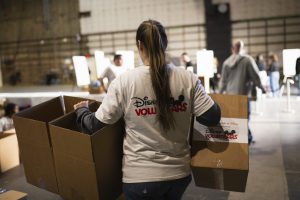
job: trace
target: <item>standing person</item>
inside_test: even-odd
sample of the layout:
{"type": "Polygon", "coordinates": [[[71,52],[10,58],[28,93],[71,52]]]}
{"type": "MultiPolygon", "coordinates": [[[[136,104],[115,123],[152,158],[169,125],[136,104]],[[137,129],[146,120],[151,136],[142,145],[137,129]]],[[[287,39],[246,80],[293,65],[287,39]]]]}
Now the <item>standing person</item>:
{"type": "Polygon", "coordinates": [[[195,73],[197,73],[196,65],[193,64],[190,57],[189,56],[185,51],[183,54],[182,52],[181,58],[185,66],[185,69],[188,69],[188,67],[192,67],[193,71],[193,73],[197,74],[195,73]]]}
{"type": "Polygon", "coordinates": [[[298,79],[298,96],[300,96],[300,57],[298,57],[296,61],[296,75],[298,79]]]}
{"type": "Polygon", "coordinates": [[[136,43],[143,65],[123,74],[115,79],[109,87],[107,95],[98,109],[95,113],[89,112],[87,100],[74,105],[74,109],[76,109],[77,119],[83,129],[91,133],[107,124],[113,124],[122,117],[125,121],[126,135],[123,142],[123,190],[126,200],[141,200],[145,199],[160,200],[179,200],[191,180],[190,169],[190,146],[188,140],[191,113],[195,114],[197,121],[205,125],[215,125],[219,123],[220,117],[220,108],[205,92],[197,76],[190,72],[180,68],[170,66],[166,64],[165,53],[168,42],[164,27],[159,22],[152,20],[142,22],[136,32],[136,43]]]}
{"type": "Polygon", "coordinates": [[[218,83],[220,78],[220,74],[218,72],[219,61],[217,57],[214,57],[213,72],[214,73],[212,78],[209,78],[210,85],[212,89],[213,93],[217,93],[216,92],[218,86],[218,83]]]}
{"type": "Polygon", "coordinates": [[[8,103],[4,108],[5,113],[3,117],[0,120],[0,132],[1,132],[14,128],[14,126],[12,116],[19,111],[19,107],[16,104],[12,103],[8,103]]]}
{"type": "Polygon", "coordinates": [[[100,81],[103,86],[103,79],[106,78],[108,79],[108,85],[106,89],[107,90],[110,84],[114,79],[122,74],[128,70],[127,68],[123,66],[123,60],[122,55],[118,54],[115,54],[113,60],[114,64],[105,68],[103,72],[100,77],[100,81]]]}
{"type": "MultiPolygon", "coordinates": [[[[264,56],[262,54],[258,54],[256,57],[255,61],[258,67],[259,71],[259,76],[262,84],[266,91],[269,86],[269,82],[267,74],[265,65],[264,56]]],[[[254,86],[252,89],[252,95],[254,90],[256,94],[256,91],[260,92],[257,94],[261,95],[261,90],[255,90],[258,89],[254,86]]]]}
{"type": "Polygon", "coordinates": [[[262,54],[259,54],[256,56],[256,60],[255,61],[258,67],[259,71],[265,71],[265,67],[264,58],[262,54]]]}
{"type": "Polygon", "coordinates": [[[280,77],[279,70],[278,56],[275,54],[273,53],[269,55],[269,61],[268,59],[269,66],[268,73],[269,71],[270,80],[270,84],[273,98],[274,97],[278,97],[279,95],[279,81],[280,77]]]}
{"type": "MultiPolygon", "coordinates": [[[[238,41],[234,43],[232,50],[232,55],[224,61],[222,71],[221,80],[220,93],[224,93],[236,95],[248,95],[249,91],[252,87],[249,87],[252,83],[263,90],[263,92],[265,91],[261,83],[260,78],[258,72],[258,68],[253,58],[248,55],[242,55],[244,45],[243,41],[238,41]]],[[[252,141],[253,137],[249,128],[248,130],[248,139],[249,145],[252,141]]],[[[248,100],[248,119],[249,119],[251,112],[250,104],[250,100],[248,100]]]]}

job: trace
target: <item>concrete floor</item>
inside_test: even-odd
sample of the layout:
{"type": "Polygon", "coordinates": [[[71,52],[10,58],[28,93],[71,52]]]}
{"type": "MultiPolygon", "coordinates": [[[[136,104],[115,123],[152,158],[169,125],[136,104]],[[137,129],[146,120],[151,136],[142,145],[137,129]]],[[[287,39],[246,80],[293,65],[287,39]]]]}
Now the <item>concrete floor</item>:
{"type": "MultiPolygon", "coordinates": [[[[193,182],[190,185],[183,196],[183,200],[275,200],[300,200],[300,157],[298,152],[300,152],[300,98],[292,97],[292,108],[296,111],[293,113],[287,113],[283,111],[286,107],[286,97],[274,99],[264,99],[258,103],[252,103],[252,113],[250,126],[256,142],[249,147],[250,153],[250,166],[246,191],[245,193],[221,191],[196,187],[193,182]]],[[[28,193],[27,200],[62,200],[59,196],[53,194],[35,187],[26,183],[22,166],[20,166],[0,175],[0,186],[9,189],[13,189],[28,193]]]]}

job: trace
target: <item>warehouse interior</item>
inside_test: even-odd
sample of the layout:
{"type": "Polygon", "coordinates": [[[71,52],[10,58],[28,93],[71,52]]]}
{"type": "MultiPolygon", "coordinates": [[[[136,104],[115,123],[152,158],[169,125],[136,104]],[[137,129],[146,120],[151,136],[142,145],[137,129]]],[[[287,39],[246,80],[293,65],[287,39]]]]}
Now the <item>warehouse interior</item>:
{"type": "MultiPolygon", "coordinates": [[[[7,103],[15,103],[22,110],[30,109],[61,95],[86,98],[102,102],[106,95],[106,84],[104,79],[99,82],[99,69],[96,54],[100,51],[104,62],[113,64],[115,54],[121,54],[125,63],[131,70],[142,64],[137,46],[136,35],[137,28],[143,21],[151,19],[159,21],[165,28],[168,39],[168,46],[166,52],[168,62],[175,66],[184,68],[185,62],[182,55],[186,53],[198,71],[197,75],[205,77],[201,80],[207,93],[216,94],[220,93],[220,84],[225,61],[232,53],[232,46],[235,41],[243,41],[245,47],[244,52],[255,60],[260,54],[264,58],[265,84],[265,93],[254,89],[247,95],[251,100],[249,126],[254,137],[247,150],[249,162],[246,180],[245,191],[241,192],[229,190],[223,185],[214,188],[198,187],[192,179],[181,199],[186,200],[246,200],[250,199],[267,200],[300,200],[300,162],[299,158],[300,144],[300,75],[297,71],[296,66],[300,57],[300,0],[154,0],[150,1],[140,0],[0,0],[0,65],[0,98],[1,118],[4,113],[3,109],[7,103]],[[200,75],[201,52],[208,50],[213,51],[214,66],[212,76],[200,75]],[[270,81],[269,61],[270,55],[276,55],[279,75],[277,91],[273,91],[270,81]],[[80,56],[87,64],[88,84],[82,84],[78,81],[84,76],[77,71],[74,56],[80,56]],[[286,52],[294,53],[290,58],[286,52]],[[130,54],[127,62],[126,51],[130,54]]],[[[35,185],[30,183],[28,171],[24,167],[27,163],[22,157],[24,145],[20,145],[21,136],[14,132],[14,140],[19,142],[14,150],[4,142],[6,137],[0,132],[0,198],[12,190],[25,194],[25,197],[10,197],[13,199],[42,200],[63,200],[64,196],[45,188],[43,184],[35,185]],[[8,169],[3,169],[8,152],[17,152],[18,163],[8,169]]],[[[71,199],[81,199],[92,200],[79,195],[81,191],[75,190],[71,199]]],[[[226,172],[221,169],[217,174],[226,172]]],[[[84,186],[84,192],[90,192],[84,186]]]]}

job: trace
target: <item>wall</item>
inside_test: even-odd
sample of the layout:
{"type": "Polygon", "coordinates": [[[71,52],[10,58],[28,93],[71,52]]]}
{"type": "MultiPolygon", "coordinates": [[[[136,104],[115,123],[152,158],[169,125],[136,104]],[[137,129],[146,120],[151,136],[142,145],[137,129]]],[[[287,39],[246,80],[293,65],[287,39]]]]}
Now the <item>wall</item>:
{"type": "Polygon", "coordinates": [[[231,7],[232,33],[232,40],[241,39],[245,42],[246,51],[251,55],[255,56],[258,54],[263,54],[266,58],[270,52],[278,54],[281,61],[282,58],[282,50],[289,48],[300,48],[300,0],[212,0],[215,3],[229,2],[231,7]]]}
{"type": "Polygon", "coordinates": [[[259,18],[266,18],[284,16],[295,15],[299,15],[300,5],[300,1],[298,0],[213,0],[213,3],[216,3],[229,2],[231,7],[231,19],[234,20],[241,20],[259,18]]]}
{"type": "MultiPolygon", "coordinates": [[[[23,84],[41,84],[47,71],[53,67],[59,72],[63,71],[65,59],[70,59],[72,55],[82,55],[88,53],[93,54],[94,50],[101,49],[108,55],[112,55],[117,50],[126,49],[136,51],[135,42],[135,30],[142,21],[151,18],[161,21],[166,28],[169,39],[168,53],[173,57],[179,57],[183,51],[188,52],[195,63],[196,51],[206,47],[206,34],[204,8],[204,0],[81,0],[0,0],[0,53],[4,83],[7,84],[9,75],[17,68],[22,70],[23,84]],[[78,18],[78,11],[90,11],[92,16],[78,18]],[[44,5],[44,2],[49,2],[49,13],[44,5]],[[81,31],[81,38],[77,35],[81,31]]],[[[300,48],[300,0],[213,0],[213,3],[229,2],[231,7],[232,31],[232,39],[243,39],[250,54],[254,56],[258,53],[268,54],[271,50],[279,54],[283,48],[300,48]],[[289,18],[285,16],[299,15],[299,17],[289,18]],[[271,20],[270,17],[278,17],[271,20]]]]}
{"type": "MultiPolygon", "coordinates": [[[[207,49],[212,49],[214,52],[214,56],[218,59],[218,63],[223,63],[226,58],[231,55],[231,29],[230,10],[230,6],[227,4],[222,4],[228,9],[221,9],[221,13],[220,10],[217,4],[213,4],[211,0],[204,0],[205,4],[206,32],[206,37],[207,49]]],[[[218,70],[219,72],[221,67],[219,64],[218,66],[218,70]]]]}
{"type": "Polygon", "coordinates": [[[138,55],[135,43],[135,32],[140,23],[145,20],[152,19],[160,21],[167,29],[169,43],[167,51],[171,57],[179,57],[184,52],[189,53],[195,62],[196,56],[196,51],[206,47],[205,36],[205,29],[203,25],[205,18],[203,0],[154,0],[150,1],[146,0],[113,0],[109,1],[103,0],[79,0],[79,8],[81,12],[86,12],[90,11],[91,17],[84,17],[80,19],[81,29],[81,34],[87,34],[102,33],[91,36],[88,36],[88,46],[92,55],[95,49],[101,49],[111,58],[116,50],[135,50],[136,64],[138,63],[138,55]]]}
{"type": "Polygon", "coordinates": [[[78,4],[77,0],[72,1],[64,0],[2,0],[0,3],[0,27],[5,27],[5,31],[0,31],[0,42],[19,41],[41,39],[58,37],[74,35],[80,31],[78,20],[78,4]],[[48,7],[46,6],[45,2],[48,2],[48,7]]]}
{"type": "Polygon", "coordinates": [[[203,0],[150,0],[98,0],[79,0],[79,7],[80,11],[91,11],[91,17],[83,18],[80,20],[81,28],[81,33],[84,34],[102,32],[120,31],[127,30],[135,30],[141,22],[150,18],[160,21],[166,27],[170,26],[185,25],[204,23],[204,11],[203,0]]]}
{"type": "Polygon", "coordinates": [[[0,3],[0,60],[2,63],[2,71],[4,83],[8,83],[10,77],[16,70],[20,70],[22,75],[22,84],[44,84],[46,74],[50,69],[59,73],[63,70],[64,62],[66,58],[70,58],[74,53],[79,54],[79,45],[76,39],[76,34],[80,34],[80,26],[78,16],[78,0],[1,0],[0,3]]]}
{"type": "MultiPolygon", "coordinates": [[[[168,51],[172,57],[177,57],[184,51],[189,53],[194,61],[196,52],[199,49],[206,48],[206,32],[205,27],[201,26],[205,21],[204,8],[204,0],[166,0],[162,1],[158,0],[151,1],[141,0],[121,0],[117,1],[93,0],[80,0],[79,2],[81,11],[91,11],[91,17],[84,18],[80,19],[81,29],[82,34],[118,32],[116,37],[112,34],[103,37],[99,36],[88,37],[88,46],[91,50],[90,53],[99,48],[110,54],[119,49],[124,49],[135,50],[134,32],[141,21],[150,18],[156,19],[160,21],[167,27],[171,27],[168,31],[168,35],[170,40],[168,51]],[[172,26],[185,26],[195,24],[196,26],[185,28],[185,27],[173,29],[172,26]],[[124,34],[123,30],[133,30],[124,34]]],[[[300,0],[211,0],[215,4],[225,2],[230,2],[231,20],[235,22],[232,25],[232,40],[239,39],[243,39],[248,53],[254,56],[261,53],[266,55],[272,51],[280,55],[283,48],[296,48],[300,46],[300,42],[297,38],[300,32],[300,18],[286,18],[286,16],[299,15],[300,5],[300,0]],[[268,19],[273,17],[277,17],[277,19],[268,19]]]]}

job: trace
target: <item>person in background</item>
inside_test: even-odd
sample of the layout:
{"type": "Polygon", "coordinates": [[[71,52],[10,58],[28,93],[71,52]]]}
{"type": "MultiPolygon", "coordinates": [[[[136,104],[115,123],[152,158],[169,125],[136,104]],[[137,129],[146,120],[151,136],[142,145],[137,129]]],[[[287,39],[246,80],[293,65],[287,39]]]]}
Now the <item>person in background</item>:
{"type": "Polygon", "coordinates": [[[0,120],[0,132],[1,132],[14,128],[12,117],[15,113],[19,112],[19,108],[16,104],[12,103],[9,103],[5,105],[4,110],[5,114],[4,115],[0,120]]]}
{"type": "Polygon", "coordinates": [[[0,106],[0,119],[4,116],[5,112],[4,111],[4,107],[1,103],[0,106]]]}
{"type": "Polygon", "coordinates": [[[300,57],[298,57],[296,61],[296,74],[298,81],[298,96],[300,96],[300,57]]]}
{"type": "Polygon", "coordinates": [[[60,82],[59,77],[59,73],[57,71],[57,69],[56,69],[52,67],[52,68],[49,69],[46,74],[46,82],[45,80],[46,85],[54,85],[59,83],[60,82]]]}
{"type": "Polygon", "coordinates": [[[10,85],[14,86],[18,84],[19,82],[20,84],[22,79],[21,77],[21,73],[19,69],[15,69],[13,73],[9,76],[9,81],[10,85]]]}
{"type": "Polygon", "coordinates": [[[273,53],[269,55],[269,57],[268,62],[269,66],[268,70],[270,78],[270,85],[273,98],[274,97],[278,97],[279,95],[279,89],[280,91],[279,84],[280,75],[279,72],[279,67],[278,56],[275,54],[273,53]]]}
{"type": "Polygon", "coordinates": [[[156,199],[167,200],[180,200],[185,190],[191,181],[190,159],[189,131],[191,115],[195,115],[197,121],[207,126],[219,124],[221,112],[219,107],[204,90],[197,76],[191,72],[177,67],[166,65],[166,52],[168,41],[164,27],[159,22],[152,20],[142,22],[136,32],[136,43],[143,65],[121,75],[112,82],[102,103],[96,112],[92,113],[88,108],[88,101],[83,101],[73,105],[77,115],[77,122],[85,132],[91,133],[106,125],[115,123],[122,117],[125,121],[126,135],[123,142],[123,190],[126,200],[156,199]]]}
{"type": "Polygon", "coordinates": [[[193,73],[197,74],[195,73],[197,73],[196,65],[193,64],[190,57],[189,56],[185,51],[184,53],[182,53],[181,57],[183,64],[184,62],[185,68],[186,69],[188,69],[188,67],[192,67],[193,71],[193,73]]]}
{"type": "Polygon", "coordinates": [[[103,79],[105,78],[109,79],[108,80],[107,88],[104,88],[107,90],[110,84],[114,79],[122,74],[129,70],[124,66],[123,65],[123,60],[122,55],[118,54],[115,54],[113,60],[114,64],[105,68],[105,69],[101,75],[100,77],[100,81],[101,85],[104,85],[103,79]]]}
{"type": "Polygon", "coordinates": [[[221,76],[218,72],[218,70],[219,62],[217,57],[214,57],[213,72],[214,73],[212,78],[209,79],[211,88],[212,88],[212,92],[215,93],[216,93],[218,86],[219,80],[221,76]]]}
{"type": "MultiPolygon", "coordinates": [[[[264,58],[262,54],[258,54],[256,57],[255,61],[258,67],[259,71],[259,76],[261,80],[261,82],[263,86],[265,89],[266,91],[268,87],[269,89],[269,82],[266,70],[264,58]]],[[[256,90],[258,89],[254,86],[252,89],[252,94],[258,95],[258,96],[261,95],[261,91],[260,89],[256,90]],[[257,93],[258,91],[258,94],[257,93]]]]}
{"type": "Polygon", "coordinates": [[[258,54],[256,57],[255,61],[258,67],[259,71],[265,71],[265,67],[264,58],[262,54],[258,54]]]}
{"type": "MultiPolygon", "coordinates": [[[[232,51],[232,55],[224,61],[223,65],[222,70],[220,85],[220,92],[221,94],[226,92],[226,94],[239,95],[248,95],[250,89],[251,89],[250,85],[253,83],[256,86],[262,89],[263,92],[265,93],[264,87],[262,86],[259,75],[259,71],[257,66],[253,58],[248,55],[243,54],[244,50],[244,45],[243,41],[238,41],[233,44],[232,51]]],[[[248,139],[249,145],[253,141],[253,137],[250,129],[248,127],[248,139]]],[[[250,101],[248,99],[248,121],[251,113],[250,101]]]]}

